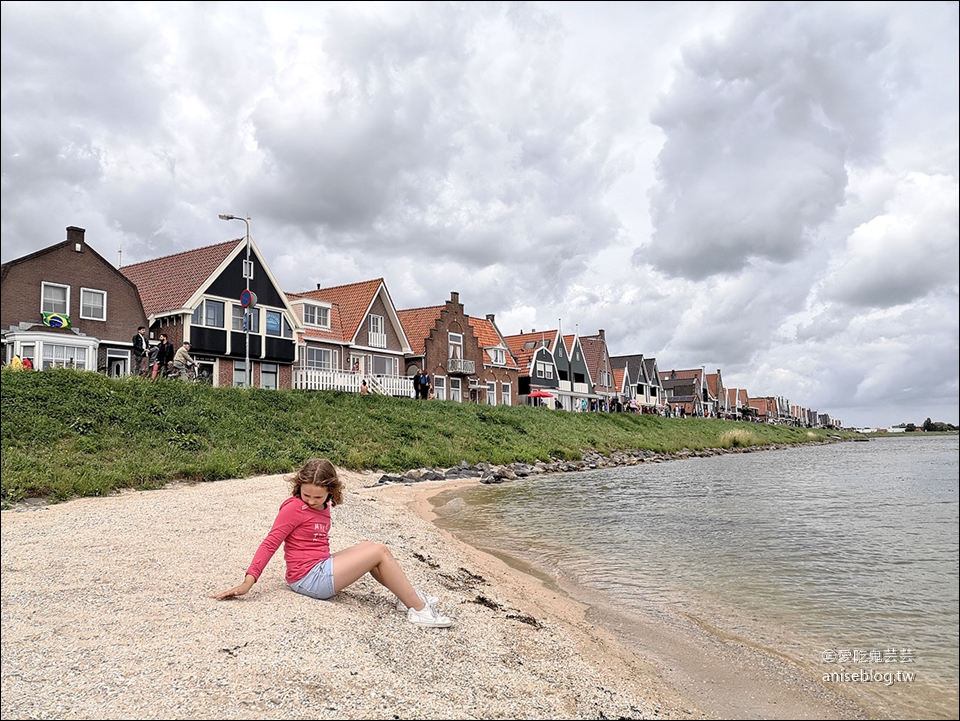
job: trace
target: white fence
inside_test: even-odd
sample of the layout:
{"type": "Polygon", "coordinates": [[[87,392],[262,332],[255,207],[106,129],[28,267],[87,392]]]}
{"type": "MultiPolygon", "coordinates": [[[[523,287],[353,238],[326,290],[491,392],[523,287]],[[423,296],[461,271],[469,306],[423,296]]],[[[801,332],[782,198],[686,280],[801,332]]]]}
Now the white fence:
{"type": "Polygon", "coordinates": [[[293,374],[293,388],[299,390],[336,390],[355,393],[360,393],[361,381],[366,380],[371,393],[383,394],[398,397],[413,397],[413,378],[406,376],[392,376],[376,375],[364,376],[357,373],[346,371],[327,371],[294,369],[293,374]]]}

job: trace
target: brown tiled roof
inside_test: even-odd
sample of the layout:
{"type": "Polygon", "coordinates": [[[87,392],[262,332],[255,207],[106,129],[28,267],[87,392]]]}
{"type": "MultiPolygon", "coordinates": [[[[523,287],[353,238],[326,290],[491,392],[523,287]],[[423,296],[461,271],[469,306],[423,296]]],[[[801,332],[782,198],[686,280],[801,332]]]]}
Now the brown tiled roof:
{"type": "Polygon", "coordinates": [[[556,330],[550,331],[538,331],[506,336],[504,339],[517,361],[521,376],[528,375],[532,359],[537,349],[542,345],[541,341],[545,341],[549,344],[557,335],[556,330]],[[528,341],[533,341],[537,344],[532,348],[523,348],[528,341]]]}
{"type": "Polygon", "coordinates": [[[676,370],[672,369],[668,371],[660,371],[661,380],[665,381],[670,378],[683,379],[693,379],[699,382],[701,382],[702,369],[692,369],[676,370]]]}
{"type": "Polygon", "coordinates": [[[445,305],[398,310],[398,316],[411,348],[412,355],[422,356],[425,352],[425,342],[440,316],[441,312],[445,309],[445,305]]]}
{"type": "MultiPolygon", "coordinates": [[[[489,348],[502,347],[505,345],[505,339],[502,340],[499,334],[493,325],[488,319],[467,316],[469,324],[473,329],[481,348],[485,350],[489,348]]],[[[507,345],[507,351],[505,354],[505,366],[509,368],[517,368],[517,365],[507,345]]],[[[489,356],[485,354],[485,361],[490,362],[489,356]]]]}
{"type": "MultiPolygon", "coordinates": [[[[301,297],[330,302],[336,311],[336,324],[332,313],[331,317],[331,332],[326,334],[327,337],[334,337],[347,342],[354,342],[369,309],[381,287],[385,286],[383,277],[371,280],[319,289],[288,295],[288,297],[301,297]]],[[[322,335],[314,335],[312,328],[307,334],[321,339],[322,335]]]]}
{"type": "Polygon", "coordinates": [[[210,279],[213,273],[238,245],[245,244],[245,239],[241,238],[118,268],[137,287],[145,311],[148,316],[161,314],[183,308],[191,296],[210,279]]]}
{"type": "Polygon", "coordinates": [[[615,368],[612,370],[614,381],[614,388],[619,392],[623,390],[624,386],[624,382],[625,368],[615,368]]]}
{"type": "MultiPolygon", "coordinates": [[[[310,339],[332,341],[340,343],[350,343],[350,338],[346,337],[341,316],[339,304],[333,304],[330,310],[330,329],[328,330],[311,326],[305,326],[303,332],[305,338],[310,339]]],[[[288,300],[293,301],[302,298],[317,299],[303,293],[285,293],[288,300]]]]}
{"type": "Polygon", "coordinates": [[[596,383],[599,376],[599,372],[605,369],[605,365],[603,361],[603,351],[605,347],[605,342],[598,336],[580,336],[580,343],[583,353],[585,362],[590,373],[591,378],[596,383]]]}
{"type": "Polygon", "coordinates": [[[713,398],[719,398],[719,389],[720,373],[715,373],[713,374],[706,374],[705,379],[708,390],[710,394],[713,398]]]}

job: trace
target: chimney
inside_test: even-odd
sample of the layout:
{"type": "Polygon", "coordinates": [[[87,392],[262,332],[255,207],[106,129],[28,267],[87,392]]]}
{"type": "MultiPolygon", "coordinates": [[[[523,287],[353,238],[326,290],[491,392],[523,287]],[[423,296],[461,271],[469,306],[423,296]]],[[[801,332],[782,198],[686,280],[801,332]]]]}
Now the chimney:
{"type": "Polygon", "coordinates": [[[455,305],[459,303],[459,294],[458,292],[454,292],[452,291],[450,295],[450,299],[451,303],[455,305]]]}
{"type": "Polygon", "coordinates": [[[601,339],[605,341],[605,333],[604,329],[599,329],[599,335],[601,339]]]}
{"type": "Polygon", "coordinates": [[[316,284],[317,290],[323,289],[322,288],[322,284],[318,283],[316,284]]]}
{"type": "Polygon", "coordinates": [[[495,324],[495,314],[489,313],[490,314],[486,314],[486,318],[491,324],[495,324]]]}
{"type": "Polygon", "coordinates": [[[69,226],[66,228],[67,232],[67,241],[73,243],[75,252],[83,252],[85,229],[73,226],[69,226]]]}

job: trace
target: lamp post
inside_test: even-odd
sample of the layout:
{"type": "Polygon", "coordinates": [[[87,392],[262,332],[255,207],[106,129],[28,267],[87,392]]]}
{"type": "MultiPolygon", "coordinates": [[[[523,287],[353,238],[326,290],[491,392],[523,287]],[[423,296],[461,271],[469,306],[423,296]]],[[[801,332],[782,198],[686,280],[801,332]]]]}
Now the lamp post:
{"type": "MultiPolygon", "coordinates": [[[[250,286],[250,281],[252,274],[252,268],[250,264],[250,250],[251,244],[250,221],[249,217],[245,218],[227,214],[219,214],[219,219],[227,221],[232,220],[242,220],[246,225],[245,247],[246,253],[243,273],[246,283],[246,290],[249,296],[250,286]]],[[[249,329],[250,323],[247,315],[248,310],[244,307],[245,355],[245,387],[252,387],[252,374],[250,364],[250,348],[249,329]]]]}

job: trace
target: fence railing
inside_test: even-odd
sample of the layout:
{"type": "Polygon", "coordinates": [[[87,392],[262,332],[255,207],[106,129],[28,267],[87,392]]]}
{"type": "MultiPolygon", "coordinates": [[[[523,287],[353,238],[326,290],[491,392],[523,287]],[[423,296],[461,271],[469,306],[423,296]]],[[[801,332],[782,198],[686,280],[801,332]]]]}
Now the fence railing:
{"type": "Polygon", "coordinates": [[[377,375],[365,376],[361,374],[348,371],[332,370],[317,370],[295,369],[293,373],[293,388],[299,390],[338,390],[346,392],[361,393],[361,382],[366,378],[370,392],[399,397],[413,397],[413,381],[411,376],[393,376],[377,375]]]}

